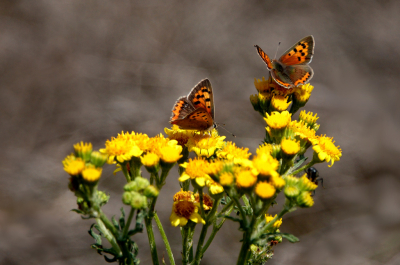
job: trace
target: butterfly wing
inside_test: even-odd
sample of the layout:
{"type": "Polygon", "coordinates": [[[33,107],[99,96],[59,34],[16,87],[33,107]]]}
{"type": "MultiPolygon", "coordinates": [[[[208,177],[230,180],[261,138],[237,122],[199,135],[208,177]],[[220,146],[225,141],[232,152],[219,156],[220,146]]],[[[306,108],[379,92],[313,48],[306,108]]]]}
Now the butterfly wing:
{"type": "Polygon", "coordinates": [[[314,38],[312,35],[304,38],[299,41],[289,49],[280,57],[279,61],[282,63],[286,65],[290,65],[307,64],[311,62],[313,56],[314,50],[314,38]]]}
{"type": "Polygon", "coordinates": [[[272,69],[270,73],[271,73],[272,78],[281,86],[290,89],[288,88],[294,87],[294,83],[293,82],[289,76],[283,72],[279,71],[275,69],[272,69]]]}
{"type": "Polygon", "coordinates": [[[307,64],[303,65],[284,66],[284,70],[285,76],[288,76],[294,85],[295,86],[305,84],[310,81],[314,74],[312,68],[307,64]]]}
{"type": "Polygon", "coordinates": [[[273,68],[270,58],[268,56],[258,45],[254,45],[254,47],[256,47],[258,53],[261,58],[266,64],[268,69],[271,70],[273,68]]]}
{"type": "Polygon", "coordinates": [[[179,126],[181,129],[190,130],[200,130],[204,131],[209,129],[209,128],[213,126],[213,119],[207,110],[203,108],[199,108],[197,109],[196,109],[192,112],[182,119],[179,119],[171,121],[171,124],[175,124],[179,126]]]}
{"type": "Polygon", "coordinates": [[[210,81],[207,79],[205,79],[201,81],[191,90],[187,97],[188,99],[196,109],[201,108],[205,110],[209,114],[212,119],[212,123],[213,123],[214,115],[214,110],[213,93],[210,81]]]}
{"type": "Polygon", "coordinates": [[[188,101],[186,97],[180,97],[176,102],[172,110],[172,115],[170,119],[170,121],[171,123],[177,120],[183,119],[188,115],[197,109],[188,101]]]}

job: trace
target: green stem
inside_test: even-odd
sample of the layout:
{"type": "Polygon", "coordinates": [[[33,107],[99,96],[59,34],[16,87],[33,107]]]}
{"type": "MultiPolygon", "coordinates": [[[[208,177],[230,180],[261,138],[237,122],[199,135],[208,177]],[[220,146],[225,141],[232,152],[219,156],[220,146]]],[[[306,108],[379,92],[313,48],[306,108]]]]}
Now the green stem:
{"type": "Polygon", "coordinates": [[[202,250],[203,245],[205,238],[207,234],[207,231],[209,226],[210,225],[207,224],[203,225],[199,239],[196,251],[195,258],[193,265],[199,265],[201,260],[204,253],[202,250]]]}
{"type": "Polygon", "coordinates": [[[154,218],[158,227],[159,230],[162,238],[166,247],[167,252],[169,259],[171,265],[175,265],[175,263],[172,251],[168,240],[162,225],[158,216],[156,212],[154,215],[154,218]]]}
{"type": "Polygon", "coordinates": [[[243,209],[243,208],[239,201],[236,197],[234,197],[232,198],[239,210],[242,217],[243,222],[244,224],[244,226],[247,230],[248,226],[248,221],[244,210],[243,209]]]}
{"type": "Polygon", "coordinates": [[[103,223],[107,229],[111,231],[111,232],[114,236],[115,237],[119,236],[118,235],[118,231],[114,226],[112,223],[101,210],[99,212],[100,218],[103,223]]]}
{"type": "Polygon", "coordinates": [[[110,243],[113,249],[118,253],[117,256],[122,258],[123,254],[117,242],[113,233],[110,233],[102,219],[103,218],[96,218],[96,220],[99,226],[101,231],[104,236],[110,243]]]}
{"type": "Polygon", "coordinates": [[[198,191],[199,195],[200,207],[200,213],[202,218],[205,219],[205,215],[204,208],[203,203],[204,205],[203,198],[203,191],[201,187],[198,191]]]}
{"type": "Polygon", "coordinates": [[[310,162],[304,166],[298,169],[293,172],[292,171],[292,175],[295,175],[300,172],[308,168],[313,166],[313,165],[317,163],[318,162],[312,161],[310,162]]]}
{"type": "Polygon", "coordinates": [[[246,207],[250,208],[250,203],[246,195],[244,195],[241,197],[243,201],[244,202],[246,207]]]}
{"type": "Polygon", "coordinates": [[[130,182],[131,180],[130,174],[129,173],[126,167],[126,164],[120,164],[121,168],[123,173],[126,178],[127,182],[130,182]]]}
{"type": "Polygon", "coordinates": [[[135,212],[135,209],[131,207],[129,215],[126,224],[125,222],[125,226],[122,232],[122,239],[126,239],[124,238],[126,237],[129,230],[130,225],[135,212]]]}
{"type": "Polygon", "coordinates": [[[182,236],[182,263],[183,265],[187,265],[188,263],[188,243],[189,227],[188,225],[187,225],[182,228],[183,231],[182,236]]]}
{"type": "Polygon", "coordinates": [[[148,237],[151,255],[152,257],[153,265],[159,265],[159,263],[156,245],[153,231],[152,224],[152,218],[145,218],[145,223],[148,237]]]}

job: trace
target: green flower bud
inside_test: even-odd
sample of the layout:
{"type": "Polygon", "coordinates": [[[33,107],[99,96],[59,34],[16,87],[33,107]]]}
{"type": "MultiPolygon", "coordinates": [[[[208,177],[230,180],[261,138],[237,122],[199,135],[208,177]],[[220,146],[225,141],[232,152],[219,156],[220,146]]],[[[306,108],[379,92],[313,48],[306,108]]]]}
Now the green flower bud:
{"type": "Polygon", "coordinates": [[[122,198],[122,202],[127,205],[129,205],[131,202],[133,196],[133,192],[129,191],[125,191],[127,192],[124,192],[122,198]]]}
{"type": "Polygon", "coordinates": [[[295,186],[286,186],[284,190],[285,196],[289,198],[292,198],[298,196],[300,192],[298,188],[295,186]]]}
{"type": "Polygon", "coordinates": [[[91,156],[90,160],[92,164],[96,167],[101,167],[106,163],[108,156],[97,151],[93,151],[91,154],[91,156]]]}
{"type": "Polygon", "coordinates": [[[149,181],[145,178],[141,177],[138,177],[133,181],[136,182],[136,186],[137,190],[135,191],[142,191],[150,185],[149,181]]]}
{"type": "Polygon", "coordinates": [[[124,190],[127,191],[137,191],[138,189],[136,181],[132,181],[130,182],[126,184],[125,183],[124,190]]]}
{"type": "Polygon", "coordinates": [[[102,191],[97,191],[97,197],[99,201],[100,206],[102,206],[106,204],[109,200],[110,196],[108,195],[102,191]]]}
{"type": "Polygon", "coordinates": [[[136,192],[132,192],[132,196],[130,204],[133,208],[138,209],[142,209],[147,208],[147,198],[145,196],[141,195],[140,194],[136,192]]]}
{"type": "Polygon", "coordinates": [[[304,191],[296,198],[296,202],[299,207],[308,208],[314,205],[314,201],[312,197],[310,192],[306,191],[304,191]]]}
{"type": "Polygon", "coordinates": [[[144,193],[145,196],[149,198],[153,198],[158,196],[159,192],[159,190],[155,187],[153,185],[149,185],[149,186],[145,188],[144,193]]]}

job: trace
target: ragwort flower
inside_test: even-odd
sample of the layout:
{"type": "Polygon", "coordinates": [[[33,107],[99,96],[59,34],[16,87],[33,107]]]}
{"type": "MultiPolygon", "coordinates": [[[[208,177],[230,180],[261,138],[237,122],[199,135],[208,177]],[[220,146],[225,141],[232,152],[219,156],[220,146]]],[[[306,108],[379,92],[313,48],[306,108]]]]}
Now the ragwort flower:
{"type": "Polygon", "coordinates": [[[205,224],[205,222],[202,218],[198,212],[199,204],[192,201],[188,201],[182,200],[181,201],[177,201],[173,203],[172,212],[170,216],[170,221],[172,226],[185,226],[188,222],[190,220],[193,222],[198,223],[202,222],[201,223],[205,224]]]}
{"type": "MultiPolygon", "coordinates": [[[[147,135],[145,136],[141,134],[135,134],[133,131],[131,134],[127,132],[127,133],[122,132],[116,137],[112,137],[111,140],[107,140],[105,144],[105,148],[100,150],[101,153],[108,155],[108,163],[114,163],[115,160],[121,163],[129,161],[134,157],[139,157],[144,151],[138,146],[138,141],[133,140],[137,135],[139,138],[148,139],[147,135]]],[[[144,143],[139,143],[142,147],[143,144],[144,143]]]]}
{"type": "Polygon", "coordinates": [[[213,129],[210,135],[206,133],[202,134],[198,134],[193,137],[189,139],[186,145],[188,148],[189,152],[193,151],[199,156],[209,157],[215,154],[216,149],[222,148],[222,147],[224,143],[225,136],[219,136],[217,130],[213,129]]]}
{"type": "Polygon", "coordinates": [[[218,158],[228,160],[234,160],[235,158],[244,159],[248,159],[251,154],[248,148],[240,148],[236,146],[236,144],[230,141],[228,141],[222,149],[217,151],[217,153],[216,153],[218,158]]]}
{"type": "Polygon", "coordinates": [[[85,163],[81,158],[77,158],[73,155],[72,154],[68,156],[62,161],[62,162],[65,171],[69,174],[73,176],[75,176],[79,174],[83,171],[85,167],[85,163]]]}
{"type": "Polygon", "coordinates": [[[331,164],[329,167],[333,165],[335,161],[339,161],[341,156],[342,156],[342,152],[339,146],[334,145],[335,141],[333,141],[333,136],[332,138],[326,137],[326,135],[322,136],[318,136],[312,140],[313,148],[314,152],[317,154],[320,161],[325,161],[329,163],[331,160],[331,164]]]}

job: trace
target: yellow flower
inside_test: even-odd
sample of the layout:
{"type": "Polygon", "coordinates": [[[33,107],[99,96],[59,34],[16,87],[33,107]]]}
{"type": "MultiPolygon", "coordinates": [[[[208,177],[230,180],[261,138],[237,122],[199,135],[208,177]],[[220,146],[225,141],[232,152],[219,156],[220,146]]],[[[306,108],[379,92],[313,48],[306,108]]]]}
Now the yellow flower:
{"type": "Polygon", "coordinates": [[[202,218],[198,213],[199,204],[191,201],[177,201],[173,203],[172,212],[170,218],[171,225],[176,227],[177,226],[184,226],[187,224],[188,220],[190,220],[196,223],[201,223],[205,224],[205,222],[202,218]]]}
{"type": "Polygon", "coordinates": [[[187,145],[189,152],[194,151],[197,155],[198,156],[203,156],[207,157],[207,158],[211,156],[215,153],[216,149],[222,148],[224,142],[223,140],[227,137],[223,136],[219,136],[216,130],[214,128],[211,132],[211,135],[207,134],[208,133],[202,134],[198,134],[188,140],[187,145]]]}
{"type": "Polygon", "coordinates": [[[227,186],[231,185],[234,179],[232,174],[229,172],[226,172],[222,173],[219,177],[219,181],[222,186],[227,186]]]}
{"type": "Polygon", "coordinates": [[[262,76],[262,80],[257,80],[255,77],[254,82],[254,84],[256,88],[259,92],[265,92],[263,93],[269,92],[271,91],[270,80],[271,79],[265,80],[264,76],[263,78],[262,76]]]}
{"type": "Polygon", "coordinates": [[[152,153],[148,153],[141,157],[141,161],[143,165],[150,168],[150,167],[154,167],[154,166],[158,165],[159,161],[159,157],[156,154],[152,153]]]}
{"type": "Polygon", "coordinates": [[[257,155],[260,155],[264,153],[267,154],[271,154],[272,150],[272,145],[267,143],[263,143],[265,144],[259,146],[256,151],[257,155]]]}
{"type": "Polygon", "coordinates": [[[281,148],[284,154],[291,156],[293,156],[297,154],[300,150],[300,143],[299,141],[283,138],[281,144],[281,148]]]}
{"type": "Polygon", "coordinates": [[[272,185],[266,182],[260,182],[256,185],[255,192],[259,197],[263,199],[268,199],[275,195],[276,189],[272,185]]]}
{"type": "Polygon", "coordinates": [[[270,127],[273,129],[282,129],[286,127],[287,127],[291,120],[291,115],[288,111],[287,111],[280,112],[272,112],[270,116],[267,112],[266,116],[268,117],[264,118],[269,127],[270,127]]]}
{"type": "Polygon", "coordinates": [[[194,136],[196,133],[195,131],[187,130],[183,130],[178,127],[180,126],[174,125],[173,125],[171,129],[165,128],[164,131],[168,136],[169,139],[177,141],[179,145],[184,146],[190,138],[194,136]]]}
{"type": "Polygon", "coordinates": [[[288,96],[284,97],[286,96],[278,95],[274,95],[272,98],[271,102],[271,106],[276,110],[280,112],[287,110],[287,109],[291,103],[291,101],[287,102],[288,98],[288,96]]]}
{"type": "Polygon", "coordinates": [[[284,179],[281,177],[277,175],[273,175],[272,177],[271,175],[271,180],[270,180],[272,185],[277,189],[280,190],[284,187],[286,183],[284,179]]]}
{"type": "Polygon", "coordinates": [[[76,156],[81,158],[86,161],[88,161],[90,160],[90,156],[93,148],[91,143],[84,143],[82,140],[81,142],[74,145],[74,149],[76,156]]]}
{"type": "Polygon", "coordinates": [[[295,89],[294,95],[299,102],[307,102],[311,95],[311,93],[314,87],[313,86],[309,84],[305,84],[297,87],[295,89]]]}
{"type": "MultiPolygon", "coordinates": [[[[203,193],[203,209],[207,211],[211,209],[212,209],[213,204],[213,200],[212,199],[208,194],[203,193]]],[[[200,202],[200,197],[198,193],[196,193],[194,197],[196,197],[195,198],[194,202],[199,204],[197,205],[201,205],[200,202]]]]}
{"type": "MultiPolygon", "coordinates": [[[[270,214],[265,214],[266,222],[267,224],[273,220],[277,215],[275,213],[275,216],[269,215],[270,214]]],[[[273,225],[273,228],[277,229],[278,228],[281,226],[282,222],[282,218],[278,219],[273,225]]]]}
{"type": "Polygon", "coordinates": [[[316,133],[314,129],[312,129],[308,128],[306,124],[302,121],[298,122],[299,121],[292,121],[289,125],[289,129],[294,132],[294,135],[300,137],[300,139],[310,142],[312,140],[316,137],[315,134],[316,133]]]}
{"type": "Polygon", "coordinates": [[[315,138],[312,140],[313,148],[314,152],[316,152],[320,161],[332,162],[330,166],[329,167],[333,165],[335,161],[339,161],[341,156],[342,156],[342,151],[339,146],[334,145],[335,141],[333,141],[333,138],[330,138],[325,136],[319,136],[315,138]]]}
{"type": "Polygon", "coordinates": [[[300,194],[296,199],[296,201],[299,207],[306,207],[304,208],[312,207],[314,205],[314,201],[312,197],[310,192],[306,191],[305,191],[301,193],[300,194]]]}
{"type": "MultiPolygon", "coordinates": [[[[139,157],[143,152],[138,145],[137,141],[133,140],[137,134],[139,138],[145,139],[146,137],[140,134],[130,133],[126,133],[122,132],[116,137],[112,137],[111,140],[107,140],[105,144],[105,148],[100,150],[101,153],[108,155],[108,163],[112,163],[116,160],[121,163],[131,160],[132,157],[139,157]]],[[[139,144],[142,146],[142,143],[139,144]]]]}
{"type": "Polygon", "coordinates": [[[177,140],[173,140],[166,138],[160,133],[160,134],[154,137],[150,138],[149,139],[146,143],[145,148],[144,150],[148,152],[152,152],[159,156],[160,157],[162,156],[161,151],[162,148],[168,146],[176,148],[176,149],[181,151],[182,150],[182,146],[178,145],[178,141],[177,140]]]}
{"type": "Polygon", "coordinates": [[[308,112],[307,114],[305,110],[304,110],[300,112],[299,116],[299,120],[304,122],[305,123],[309,125],[309,127],[312,127],[316,122],[319,118],[318,116],[317,118],[317,114],[313,115],[313,112],[308,112]]]}
{"type": "Polygon", "coordinates": [[[64,170],[69,174],[73,176],[77,175],[82,172],[82,171],[85,167],[85,163],[84,162],[81,158],[77,158],[73,155],[69,155],[62,161],[63,167],[64,165],[64,170]]]}
{"type": "Polygon", "coordinates": [[[304,191],[313,191],[319,186],[313,182],[308,178],[306,172],[299,180],[299,187],[304,191]]]}
{"type": "Polygon", "coordinates": [[[175,163],[182,157],[181,153],[182,149],[182,146],[178,145],[176,146],[165,146],[160,149],[161,156],[161,160],[167,163],[175,163]]]}
{"type": "Polygon", "coordinates": [[[219,194],[223,192],[224,190],[222,186],[221,185],[210,178],[206,181],[206,184],[209,189],[209,192],[213,195],[219,194]]]}
{"type": "Polygon", "coordinates": [[[222,161],[218,160],[214,160],[210,162],[207,161],[203,169],[206,174],[210,176],[214,175],[214,176],[218,174],[221,169],[222,171],[223,165],[224,165],[222,161]]]}
{"type": "Polygon", "coordinates": [[[207,162],[202,158],[197,158],[193,159],[189,159],[189,161],[182,164],[180,166],[185,168],[185,171],[178,180],[182,182],[191,179],[195,181],[198,186],[203,187],[206,185],[206,181],[210,178],[209,175],[206,174],[204,170],[207,165],[207,162]]]}
{"type": "Polygon", "coordinates": [[[190,201],[194,202],[194,198],[195,199],[192,192],[190,191],[183,191],[183,189],[182,189],[174,195],[173,200],[174,202],[179,201],[190,201]]]}
{"type": "Polygon", "coordinates": [[[252,173],[252,172],[247,170],[243,170],[238,173],[236,177],[236,185],[240,188],[249,188],[253,186],[256,182],[257,180],[257,176],[252,173]]]}
{"type": "Polygon", "coordinates": [[[247,148],[240,148],[236,146],[233,142],[230,141],[225,143],[225,145],[221,150],[217,151],[217,157],[221,159],[229,160],[233,160],[235,158],[248,159],[251,154],[251,153],[247,152],[250,150],[247,148]]]}
{"type": "Polygon", "coordinates": [[[85,168],[82,172],[82,178],[88,182],[96,182],[100,177],[102,172],[102,168],[88,167],[90,168],[85,168]]]}
{"type": "Polygon", "coordinates": [[[259,100],[257,95],[250,95],[250,100],[252,105],[254,106],[258,106],[259,100]]]}
{"type": "Polygon", "coordinates": [[[263,154],[254,157],[253,160],[253,164],[256,169],[261,175],[266,176],[276,176],[279,174],[275,171],[277,170],[279,166],[279,162],[269,154],[261,153],[263,154]]]}

